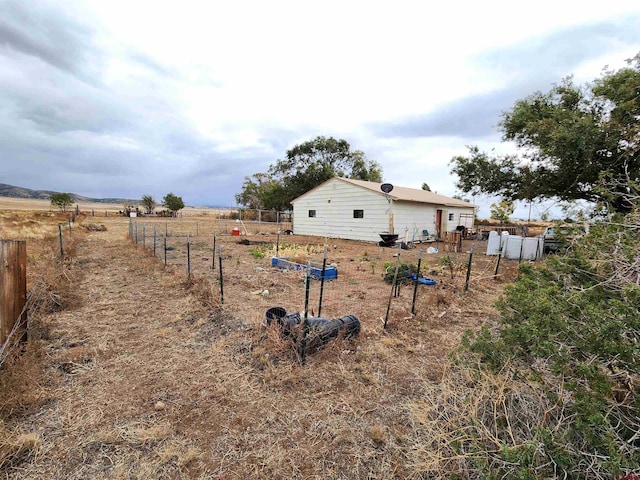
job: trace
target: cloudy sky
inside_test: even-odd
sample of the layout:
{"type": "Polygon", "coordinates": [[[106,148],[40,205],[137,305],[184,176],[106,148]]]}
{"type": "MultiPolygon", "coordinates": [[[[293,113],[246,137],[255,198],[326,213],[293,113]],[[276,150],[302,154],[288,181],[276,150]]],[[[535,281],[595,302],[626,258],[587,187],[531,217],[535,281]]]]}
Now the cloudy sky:
{"type": "MultiPolygon", "coordinates": [[[[438,193],[453,195],[457,193],[448,163],[453,156],[466,154],[468,144],[503,152],[514,148],[501,142],[498,119],[518,99],[539,90],[545,91],[571,73],[580,84],[597,77],[606,65],[617,69],[640,50],[640,4],[637,0],[598,2],[556,1],[520,2],[508,1],[460,2],[324,0],[320,2],[267,0],[226,1],[0,0],[0,183],[100,197],[138,198],[149,193],[159,200],[169,191],[181,196],[188,205],[232,206],[246,176],[265,171],[292,146],[320,135],[343,138],[382,166],[385,182],[418,189],[426,181],[438,193]]],[[[475,200],[488,213],[488,198],[475,200]]]]}

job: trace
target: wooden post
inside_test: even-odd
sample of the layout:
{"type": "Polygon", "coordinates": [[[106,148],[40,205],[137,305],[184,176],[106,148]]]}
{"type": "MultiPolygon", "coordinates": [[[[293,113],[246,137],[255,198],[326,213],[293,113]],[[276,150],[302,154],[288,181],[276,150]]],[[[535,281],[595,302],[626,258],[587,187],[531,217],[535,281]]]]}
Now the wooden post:
{"type": "Polygon", "coordinates": [[[0,348],[4,345],[17,321],[19,325],[16,335],[10,342],[15,342],[20,338],[26,339],[26,311],[21,318],[26,302],[26,240],[0,240],[0,348]]]}

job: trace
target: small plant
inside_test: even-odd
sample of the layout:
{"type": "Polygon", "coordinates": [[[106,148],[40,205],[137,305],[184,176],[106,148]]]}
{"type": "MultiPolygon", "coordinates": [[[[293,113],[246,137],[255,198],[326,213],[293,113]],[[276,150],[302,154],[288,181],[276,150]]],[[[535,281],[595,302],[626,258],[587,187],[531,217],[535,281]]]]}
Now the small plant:
{"type": "Polygon", "coordinates": [[[448,254],[446,256],[439,259],[439,265],[443,268],[448,268],[450,272],[451,279],[455,278],[454,277],[456,272],[464,270],[464,265],[459,263],[454,262],[448,254]]]}
{"type": "Polygon", "coordinates": [[[252,256],[252,257],[257,259],[261,259],[265,257],[265,252],[263,249],[259,248],[253,248],[249,250],[249,252],[252,256]]]}
{"type": "MultiPolygon", "coordinates": [[[[412,282],[411,275],[417,273],[417,268],[414,264],[404,263],[400,263],[398,266],[397,273],[396,284],[406,284],[412,282]]],[[[394,277],[396,277],[396,264],[391,262],[385,269],[384,279],[386,283],[391,284],[393,283],[394,277]]]]}

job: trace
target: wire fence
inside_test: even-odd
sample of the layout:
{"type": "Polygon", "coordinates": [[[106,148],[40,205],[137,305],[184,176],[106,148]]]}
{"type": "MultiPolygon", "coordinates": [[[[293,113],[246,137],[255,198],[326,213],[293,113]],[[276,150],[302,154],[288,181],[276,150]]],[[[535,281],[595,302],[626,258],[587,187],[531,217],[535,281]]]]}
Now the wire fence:
{"type": "Polygon", "coordinates": [[[486,242],[479,240],[443,244],[431,243],[410,245],[399,244],[389,247],[375,244],[319,237],[311,237],[285,234],[287,224],[263,225],[259,228],[245,221],[239,233],[236,221],[225,224],[188,222],[171,222],[156,223],[133,219],[129,224],[129,235],[133,242],[149,251],[166,265],[174,267],[189,277],[207,279],[223,304],[257,321],[261,320],[266,310],[276,307],[314,317],[336,318],[351,315],[386,326],[395,319],[411,317],[453,295],[461,295],[481,284],[500,277],[508,262],[504,260],[500,264],[500,256],[481,255],[486,242]]]}
{"type": "Polygon", "coordinates": [[[27,328],[32,316],[32,313],[38,311],[46,296],[47,286],[42,276],[40,276],[28,292],[25,304],[20,314],[14,323],[12,328],[4,342],[0,347],[0,368],[22,342],[26,340],[27,328]]]}

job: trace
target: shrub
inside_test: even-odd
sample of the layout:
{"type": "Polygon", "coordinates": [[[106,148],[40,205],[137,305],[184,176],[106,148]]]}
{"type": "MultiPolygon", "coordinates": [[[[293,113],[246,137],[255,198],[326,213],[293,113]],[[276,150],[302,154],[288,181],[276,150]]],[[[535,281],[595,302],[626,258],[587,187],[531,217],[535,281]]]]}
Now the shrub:
{"type": "MultiPolygon", "coordinates": [[[[400,284],[412,283],[411,275],[416,274],[417,270],[417,266],[413,264],[405,263],[400,263],[398,266],[398,271],[396,280],[396,284],[400,284]]],[[[394,263],[385,262],[384,265],[385,270],[384,279],[387,284],[392,284],[395,276],[396,268],[396,264],[394,263]]]]}
{"type": "Polygon", "coordinates": [[[640,372],[640,288],[637,283],[640,273],[637,265],[640,252],[637,237],[640,220],[637,214],[596,225],[587,236],[565,255],[550,258],[545,266],[537,268],[527,264],[520,266],[520,276],[514,284],[507,287],[503,298],[497,305],[501,314],[501,328],[492,333],[486,328],[475,335],[467,335],[465,345],[480,358],[482,366],[498,371],[513,358],[513,367],[547,394],[563,413],[564,419],[552,430],[542,424],[534,439],[544,444],[545,456],[529,458],[528,462],[534,467],[550,461],[570,475],[585,474],[611,475],[634,471],[640,463],[638,376],[640,372]]]}
{"type": "Polygon", "coordinates": [[[424,401],[410,406],[414,419],[424,428],[424,445],[418,449],[416,476],[424,476],[445,468],[453,475],[488,478],[611,478],[616,475],[637,474],[640,457],[640,290],[638,285],[640,249],[636,234],[640,228],[640,214],[633,213],[597,224],[567,254],[550,257],[543,266],[521,264],[518,279],[507,288],[497,305],[500,315],[500,326],[466,333],[451,370],[440,385],[425,388],[424,401]]]}

